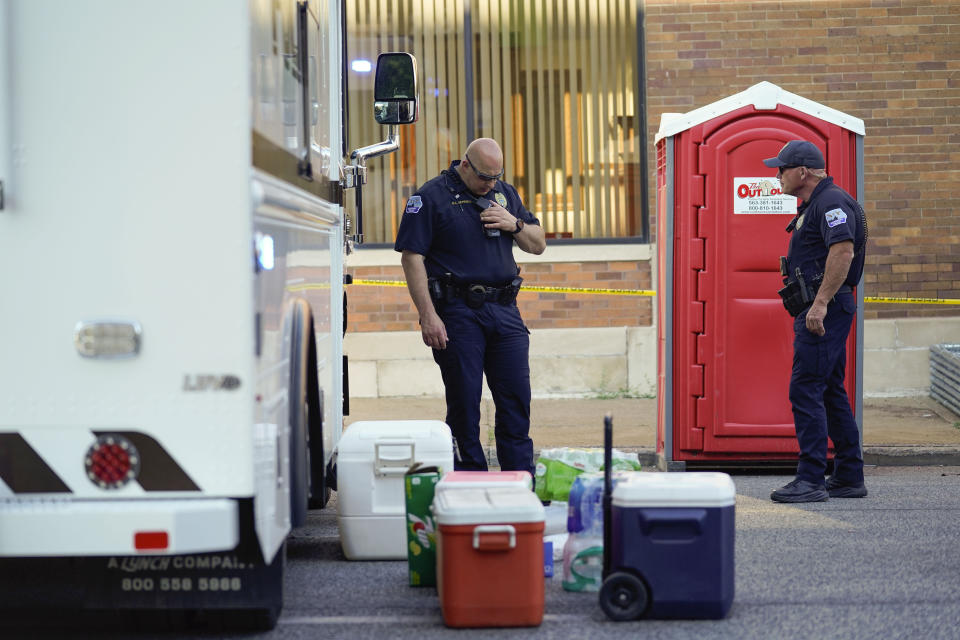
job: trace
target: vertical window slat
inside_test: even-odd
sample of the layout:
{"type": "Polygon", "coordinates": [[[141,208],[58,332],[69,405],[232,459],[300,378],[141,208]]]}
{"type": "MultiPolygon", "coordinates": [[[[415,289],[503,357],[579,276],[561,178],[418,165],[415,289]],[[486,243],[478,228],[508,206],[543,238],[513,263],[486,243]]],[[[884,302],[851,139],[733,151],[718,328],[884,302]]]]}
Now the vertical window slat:
{"type": "MultiPolygon", "coordinates": [[[[632,236],[643,231],[640,173],[640,115],[636,102],[637,83],[644,81],[636,67],[637,0],[352,0],[346,3],[348,59],[374,59],[382,51],[409,51],[417,57],[421,84],[420,122],[400,130],[401,151],[370,163],[364,198],[365,235],[368,243],[392,243],[404,202],[413,190],[459,158],[467,143],[466,130],[472,126],[476,136],[494,137],[502,145],[508,177],[547,231],[577,239],[632,236]],[[466,123],[466,79],[475,83],[474,123],[466,123]],[[473,40],[467,43],[463,31],[466,8],[472,16],[473,40]],[[472,48],[473,70],[463,67],[466,46],[472,48]]],[[[347,70],[350,93],[348,140],[352,149],[381,139],[385,130],[371,118],[373,76],[347,70]]],[[[350,211],[353,194],[348,191],[346,205],[350,211]]]]}

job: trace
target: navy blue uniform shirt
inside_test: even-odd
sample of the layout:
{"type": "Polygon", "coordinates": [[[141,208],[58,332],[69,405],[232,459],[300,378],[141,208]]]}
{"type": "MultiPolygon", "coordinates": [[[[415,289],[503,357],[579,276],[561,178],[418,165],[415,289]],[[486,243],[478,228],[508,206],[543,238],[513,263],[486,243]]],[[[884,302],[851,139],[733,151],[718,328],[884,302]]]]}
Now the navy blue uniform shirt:
{"type": "Polygon", "coordinates": [[[853,240],[855,254],[844,283],[852,287],[858,284],[863,271],[864,264],[866,231],[862,209],[857,201],[844,190],[835,185],[832,177],[826,177],[819,182],[812,193],[810,199],[799,207],[797,216],[791,224],[796,224],[790,240],[787,258],[789,278],[794,278],[795,268],[799,267],[808,283],[816,275],[823,274],[830,246],[843,241],[853,240]]]}
{"type": "MultiPolygon", "coordinates": [[[[499,287],[509,283],[518,273],[512,250],[514,239],[511,233],[501,230],[499,236],[487,237],[480,219],[480,208],[455,169],[458,160],[436,177],[428,181],[408,199],[400,223],[394,249],[399,252],[406,250],[425,256],[425,266],[428,277],[441,277],[447,273],[451,273],[455,282],[499,287]]],[[[525,208],[515,188],[508,183],[498,180],[492,190],[483,196],[498,203],[526,224],[540,224],[538,219],[525,208]]]]}

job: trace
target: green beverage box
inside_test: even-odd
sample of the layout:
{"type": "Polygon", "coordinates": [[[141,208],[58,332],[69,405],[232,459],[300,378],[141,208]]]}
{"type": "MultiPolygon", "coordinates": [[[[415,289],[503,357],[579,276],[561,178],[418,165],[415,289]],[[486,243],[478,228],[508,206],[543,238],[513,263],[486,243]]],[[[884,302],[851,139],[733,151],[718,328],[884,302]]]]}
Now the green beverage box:
{"type": "Polygon", "coordinates": [[[431,511],[431,505],[434,497],[435,487],[441,476],[440,470],[436,467],[421,467],[414,465],[405,476],[406,529],[407,535],[407,552],[410,586],[436,586],[436,567],[437,557],[436,550],[437,536],[435,519],[431,511]]]}

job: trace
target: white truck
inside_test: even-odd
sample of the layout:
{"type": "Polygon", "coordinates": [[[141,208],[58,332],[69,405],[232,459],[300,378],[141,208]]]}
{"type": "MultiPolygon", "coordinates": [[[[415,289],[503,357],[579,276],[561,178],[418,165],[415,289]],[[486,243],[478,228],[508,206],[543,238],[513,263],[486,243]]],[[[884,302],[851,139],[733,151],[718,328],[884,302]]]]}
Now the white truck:
{"type": "Polygon", "coordinates": [[[378,122],[388,125],[388,140],[346,153],[343,0],[170,0],[162,3],[103,0],[52,4],[30,0],[0,0],[0,524],[0,618],[57,608],[67,612],[158,612],[173,619],[219,618],[231,625],[271,628],[280,614],[286,537],[312,507],[324,506],[335,478],[332,456],[341,433],[343,412],[344,257],[352,238],[343,204],[343,190],[363,185],[366,159],[397,149],[398,126],[417,120],[416,62],[405,52],[380,55],[373,109],[378,122]]]}

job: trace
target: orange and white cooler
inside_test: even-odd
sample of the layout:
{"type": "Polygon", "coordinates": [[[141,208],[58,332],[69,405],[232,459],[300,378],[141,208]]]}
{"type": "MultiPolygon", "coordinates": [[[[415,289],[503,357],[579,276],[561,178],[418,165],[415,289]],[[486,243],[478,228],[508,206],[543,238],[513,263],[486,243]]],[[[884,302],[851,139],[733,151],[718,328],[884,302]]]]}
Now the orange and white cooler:
{"type": "Polygon", "coordinates": [[[543,537],[545,513],[541,502],[529,488],[505,486],[437,491],[432,505],[438,528],[437,588],[444,622],[449,627],[507,627],[538,626],[542,621],[544,609],[543,537]]]}

